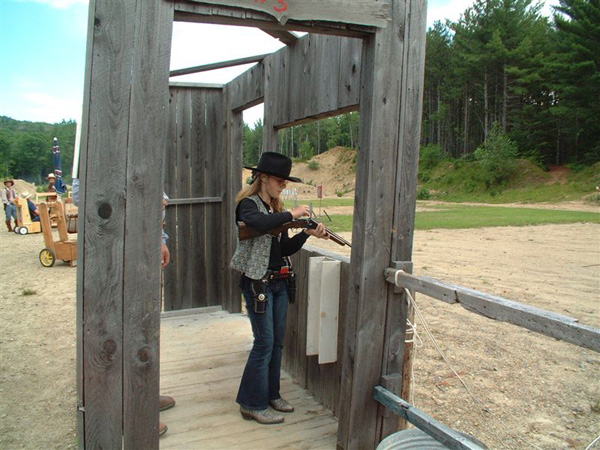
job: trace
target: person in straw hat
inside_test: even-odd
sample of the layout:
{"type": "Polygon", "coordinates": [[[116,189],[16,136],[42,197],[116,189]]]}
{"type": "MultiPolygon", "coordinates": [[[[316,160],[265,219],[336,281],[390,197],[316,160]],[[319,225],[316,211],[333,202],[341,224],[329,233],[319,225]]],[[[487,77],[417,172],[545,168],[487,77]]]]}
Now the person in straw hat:
{"type": "Polygon", "coordinates": [[[280,369],[288,303],[295,288],[290,282],[293,278],[288,256],[300,250],[310,235],[323,239],[330,238],[322,224],[313,230],[305,230],[290,238],[286,229],[275,237],[266,232],[293,220],[309,215],[311,209],[306,205],[299,205],[291,211],[285,211],[280,195],[288,182],[302,182],[297,178],[290,176],[292,162],[290,158],[274,152],[264,152],[255,168],[245,167],[254,170],[251,184],[237,194],[236,221],[266,234],[239,242],[230,265],[242,273],[241,287],[254,336],[254,343],[244,370],[236,400],[239,405],[242,417],[247,420],[255,420],[262,424],[283,423],[284,417],[278,412],[291,413],[295,408],[280,396],[280,369]]]}
{"type": "Polygon", "coordinates": [[[18,225],[17,224],[17,209],[16,202],[17,194],[13,187],[15,182],[11,179],[4,180],[4,187],[1,194],[2,200],[4,206],[5,216],[5,222],[9,232],[13,232],[13,226],[10,219],[14,219],[14,226],[18,225]]]}
{"type": "Polygon", "coordinates": [[[48,183],[47,192],[55,192],[56,189],[55,188],[56,177],[55,177],[54,173],[49,173],[47,177],[48,183]]]}

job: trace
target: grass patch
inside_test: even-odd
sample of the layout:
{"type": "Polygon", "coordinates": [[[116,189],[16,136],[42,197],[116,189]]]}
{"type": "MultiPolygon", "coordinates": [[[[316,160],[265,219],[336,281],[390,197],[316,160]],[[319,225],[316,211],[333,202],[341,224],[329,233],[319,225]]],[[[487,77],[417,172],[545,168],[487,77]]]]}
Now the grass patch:
{"type": "Polygon", "coordinates": [[[475,228],[501,226],[521,226],[551,224],[562,224],[586,222],[600,223],[600,214],[591,212],[552,210],[525,208],[455,206],[451,206],[437,211],[426,211],[417,213],[415,227],[419,230],[427,230],[437,228],[453,229],[466,228],[475,228]]]}
{"type": "Polygon", "coordinates": [[[586,192],[579,183],[568,183],[563,185],[559,184],[546,184],[529,186],[503,190],[502,192],[482,190],[470,193],[458,191],[453,192],[440,190],[436,191],[431,190],[430,199],[452,202],[474,202],[495,204],[512,203],[552,203],[566,201],[580,200],[586,192]]]}
{"type": "Polygon", "coordinates": [[[38,292],[32,289],[24,289],[22,292],[22,294],[23,296],[27,296],[36,295],[37,293],[38,292]]]}
{"type": "MultiPolygon", "coordinates": [[[[535,209],[530,208],[519,208],[451,205],[435,207],[436,211],[425,211],[416,213],[416,230],[445,229],[463,229],[502,226],[521,226],[551,224],[562,224],[586,222],[591,223],[600,223],[600,214],[592,212],[535,209]]],[[[324,225],[336,232],[347,232],[352,231],[353,215],[330,215],[332,221],[323,220],[324,225]]]]}

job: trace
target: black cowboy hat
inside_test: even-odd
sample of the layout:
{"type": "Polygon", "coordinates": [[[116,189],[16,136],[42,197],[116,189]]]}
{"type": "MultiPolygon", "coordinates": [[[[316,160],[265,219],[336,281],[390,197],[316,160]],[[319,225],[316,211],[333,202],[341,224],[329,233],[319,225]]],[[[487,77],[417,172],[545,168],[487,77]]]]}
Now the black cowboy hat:
{"type": "Polygon", "coordinates": [[[274,176],[294,182],[302,182],[302,180],[298,178],[290,176],[292,164],[292,160],[286,156],[275,152],[263,152],[256,168],[244,166],[246,169],[250,169],[256,172],[259,172],[274,176]]]}

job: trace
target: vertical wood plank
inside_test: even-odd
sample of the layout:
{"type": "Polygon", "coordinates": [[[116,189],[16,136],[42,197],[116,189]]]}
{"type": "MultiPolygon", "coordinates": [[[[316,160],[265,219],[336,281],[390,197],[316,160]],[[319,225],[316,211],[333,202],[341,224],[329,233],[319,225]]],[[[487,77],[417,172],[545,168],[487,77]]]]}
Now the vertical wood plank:
{"type": "MultiPolygon", "coordinates": [[[[418,166],[424,77],[426,29],[426,6],[424,2],[411,1],[406,3],[405,18],[402,75],[402,87],[399,123],[398,152],[398,174],[396,178],[396,206],[394,210],[394,229],[397,234],[392,240],[392,256],[395,261],[403,261],[403,269],[412,274],[412,253],[416,199],[418,166]]],[[[406,293],[395,294],[392,289],[388,289],[388,311],[385,340],[385,355],[382,367],[382,374],[399,373],[405,381],[408,377],[411,363],[410,353],[405,354],[406,320],[409,313],[406,293]]],[[[381,426],[380,440],[396,431],[399,425],[405,429],[406,421],[396,423],[395,419],[380,419],[381,426]]],[[[396,394],[408,400],[410,381],[403,383],[396,394]]]]}
{"type": "Polygon", "coordinates": [[[227,113],[229,117],[228,124],[229,129],[228,131],[229,143],[227,155],[228,168],[227,173],[227,178],[228,186],[224,198],[224,206],[226,213],[228,234],[227,235],[227,252],[226,259],[228,279],[228,284],[227,307],[228,311],[233,313],[241,311],[241,292],[239,288],[240,274],[229,267],[229,262],[233,256],[237,243],[237,229],[235,221],[235,197],[241,189],[243,132],[243,116],[242,112],[233,112],[229,106],[227,113]]]}
{"type": "Polygon", "coordinates": [[[311,37],[313,41],[313,51],[306,57],[312,57],[313,61],[310,76],[311,96],[309,105],[310,109],[303,112],[309,116],[313,111],[335,111],[338,107],[338,84],[340,76],[340,64],[341,38],[336,36],[316,35],[311,37]]]}
{"type": "MultiPolygon", "coordinates": [[[[177,104],[177,189],[179,198],[191,198],[191,128],[192,114],[191,89],[179,89],[177,104]]],[[[185,243],[190,243],[192,226],[191,219],[191,211],[192,205],[177,205],[177,237],[178,243],[177,254],[178,262],[177,266],[179,286],[179,298],[175,304],[175,309],[187,309],[193,307],[192,298],[192,255],[190,247],[185,243]]]]}
{"type": "MultiPolygon", "coordinates": [[[[90,0],[88,11],[88,34],[86,50],[86,58],[81,131],[79,172],[80,188],[80,199],[78,207],[82,218],[78,225],[77,266],[76,293],[77,302],[76,309],[76,329],[77,349],[76,362],[77,406],[77,424],[78,448],[82,450],[85,445],[84,382],[85,375],[84,358],[84,298],[85,258],[85,238],[86,230],[84,216],[85,212],[86,196],[85,188],[87,179],[88,141],[88,136],[90,121],[90,103],[92,83],[92,65],[94,42],[93,35],[94,19],[96,11],[96,0],[90,0]]],[[[45,229],[42,223],[42,232],[45,229]]]]}
{"type": "Polygon", "coordinates": [[[360,84],[362,44],[362,40],[351,38],[341,38],[340,47],[340,62],[339,77],[337,86],[338,92],[338,105],[358,105],[360,94],[360,84]]]}
{"type": "MultiPolygon", "coordinates": [[[[175,206],[167,207],[165,218],[165,230],[169,237],[167,244],[170,252],[171,260],[170,264],[165,268],[163,273],[164,281],[164,311],[174,310],[174,303],[178,302],[179,296],[178,270],[177,268],[179,261],[177,253],[178,241],[177,243],[176,220],[177,210],[175,206]]],[[[177,101],[178,97],[177,92],[177,88],[170,88],[169,97],[169,120],[165,153],[165,191],[170,198],[178,198],[177,183],[177,101]]]]}
{"type": "Polygon", "coordinates": [[[282,52],[278,52],[265,59],[264,70],[264,115],[263,138],[263,151],[276,151],[278,147],[278,140],[277,131],[274,127],[280,110],[287,106],[286,94],[282,99],[281,92],[282,85],[285,76],[280,69],[285,68],[285,57],[282,52]]]}
{"type": "Polygon", "coordinates": [[[301,269],[304,274],[300,289],[298,290],[296,303],[297,307],[297,333],[296,346],[297,368],[296,370],[298,383],[302,386],[307,386],[307,368],[306,345],[307,302],[308,292],[308,276],[309,252],[301,252],[301,269]]]}
{"type": "MultiPolygon", "coordinates": [[[[357,305],[356,317],[357,323],[356,345],[354,357],[345,357],[352,379],[350,391],[343,394],[351,401],[350,407],[341,413],[338,443],[342,448],[357,449],[375,448],[379,440],[377,405],[373,398],[373,388],[379,381],[382,374],[385,333],[380,325],[386,322],[387,303],[393,289],[381,283],[381,275],[386,265],[390,264],[391,249],[397,239],[408,239],[413,235],[393,235],[396,228],[394,211],[388,206],[395,203],[398,194],[396,190],[398,173],[401,171],[399,153],[405,152],[400,135],[403,124],[399,124],[403,87],[403,76],[397,67],[405,68],[406,58],[403,47],[405,40],[412,38],[405,33],[407,25],[407,2],[403,0],[392,0],[392,21],[385,30],[378,30],[374,36],[366,39],[363,51],[361,74],[361,128],[360,132],[361,148],[358,165],[352,253],[353,300],[357,305]]],[[[410,29],[410,33],[424,33],[425,30],[410,29]]],[[[412,115],[414,111],[407,111],[406,115],[412,115]]],[[[400,205],[408,209],[412,205],[400,205]]],[[[402,260],[410,261],[410,255],[402,260]]],[[[417,1],[408,0],[411,5],[417,1]]]]}
{"type": "Polygon", "coordinates": [[[336,417],[340,417],[340,409],[344,407],[341,403],[341,393],[343,385],[343,381],[342,374],[344,358],[344,345],[346,342],[346,336],[349,332],[347,328],[348,324],[347,320],[348,310],[350,279],[349,275],[350,271],[350,263],[343,260],[342,264],[340,278],[340,300],[339,321],[340,329],[338,335],[338,360],[329,379],[329,383],[325,386],[325,390],[329,393],[330,398],[328,402],[333,413],[336,417]]]}
{"type": "Polygon", "coordinates": [[[124,265],[123,346],[123,419],[124,423],[123,444],[124,448],[158,449],[159,344],[161,259],[160,240],[162,221],[162,204],[164,148],[156,142],[164,143],[168,122],[168,86],[171,36],[173,17],[173,5],[168,2],[152,2],[138,1],[135,20],[135,49],[131,82],[132,86],[129,113],[129,131],[127,156],[124,265]]]}
{"type": "MultiPolygon", "coordinates": [[[[207,192],[209,196],[222,196],[224,192],[224,186],[226,161],[223,157],[224,150],[223,145],[223,137],[226,130],[224,125],[222,109],[223,105],[223,94],[221,90],[212,90],[206,93],[206,111],[205,132],[206,138],[205,142],[207,158],[206,160],[207,192]]],[[[210,306],[219,304],[221,300],[222,285],[224,281],[223,276],[225,269],[223,265],[223,257],[224,239],[221,204],[207,204],[206,245],[207,251],[205,263],[207,267],[207,289],[208,297],[205,302],[210,306]]]]}
{"type": "Polygon", "coordinates": [[[82,338],[84,422],[85,435],[79,437],[85,447],[116,448],[121,447],[122,425],[122,402],[123,246],[125,222],[124,197],[124,186],[126,182],[126,153],[128,136],[129,100],[131,89],[129,70],[134,49],[135,17],[136,2],[115,3],[104,0],[97,0],[90,5],[90,27],[88,31],[88,49],[86,69],[86,102],[84,109],[88,133],[81,138],[86,141],[86,151],[81,154],[80,172],[81,178],[80,190],[85,200],[80,210],[85,218],[85,224],[78,237],[81,248],[78,264],[78,278],[82,280],[80,301],[82,305],[82,338]],[[109,171],[112,177],[104,176],[109,171]]]}
{"type": "MultiPolygon", "coordinates": [[[[207,145],[208,139],[207,135],[211,133],[207,125],[207,90],[190,88],[191,100],[191,123],[190,174],[191,181],[190,198],[207,196],[209,179],[215,175],[207,170],[207,160],[214,158],[209,152],[207,145]]],[[[206,230],[210,223],[207,219],[207,204],[194,204],[189,206],[190,212],[190,239],[187,246],[190,250],[189,259],[191,263],[191,284],[190,307],[201,307],[208,306],[207,298],[209,297],[209,283],[213,282],[208,272],[212,269],[207,266],[207,246],[206,233],[213,230],[206,230]]]]}

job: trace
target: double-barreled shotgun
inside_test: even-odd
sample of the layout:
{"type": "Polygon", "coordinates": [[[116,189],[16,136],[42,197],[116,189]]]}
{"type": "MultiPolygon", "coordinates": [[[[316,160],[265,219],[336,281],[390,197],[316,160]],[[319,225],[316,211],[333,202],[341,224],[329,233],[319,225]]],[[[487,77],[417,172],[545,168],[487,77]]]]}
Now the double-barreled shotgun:
{"type": "MultiPolygon", "coordinates": [[[[311,218],[307,218],[305,219],[297,219],[286,223],[274,229],[263,232],[261,232],[253,228],[249,227],[243,222],[238,222],[239,236],[239,240],[241,241],[261,236],[265,234],[269,234],[276,236],[284,230],[293,229],[315,229],[319,223],[315,220],[311,218]]],[[[346,245],[351,248],[351,243],[342,237],[325,227],[325,231],[329,234],[331,240],[342,246],[346,245]]]]}

